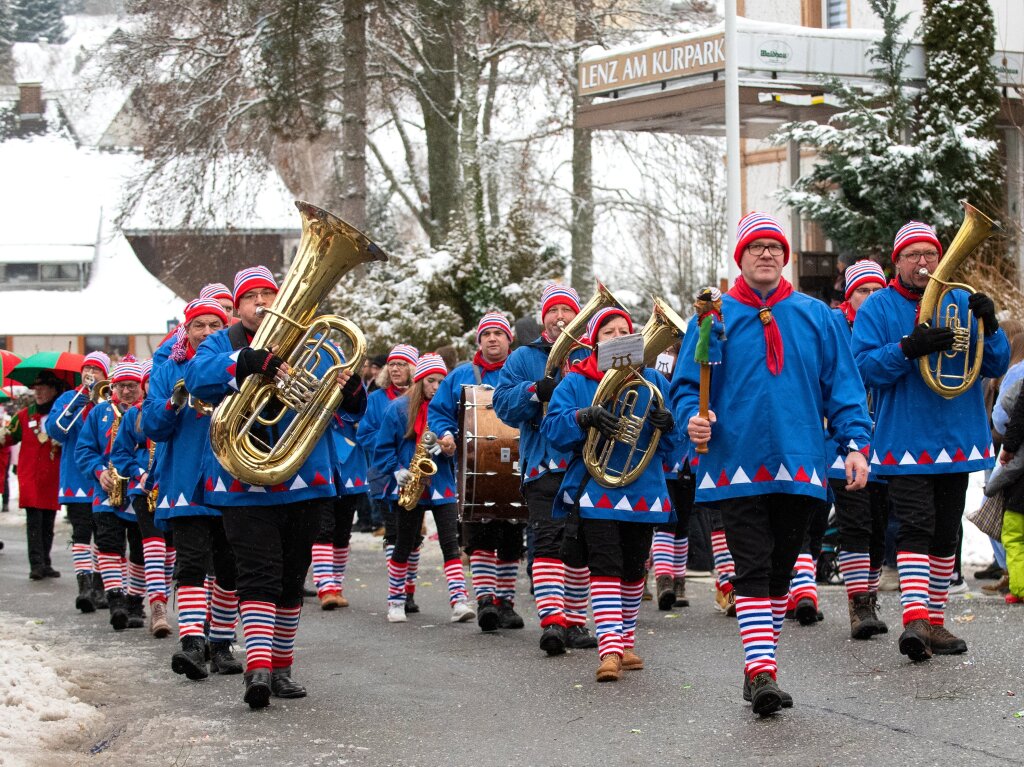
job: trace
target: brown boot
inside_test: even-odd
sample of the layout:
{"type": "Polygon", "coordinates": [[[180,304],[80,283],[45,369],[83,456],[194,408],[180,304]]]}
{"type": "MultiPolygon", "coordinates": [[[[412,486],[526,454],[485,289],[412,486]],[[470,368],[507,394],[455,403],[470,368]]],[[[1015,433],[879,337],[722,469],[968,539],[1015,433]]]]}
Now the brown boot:
{"type": "Polygon", "coordinates": [[[642,601],[650,601],[654,598],[650,589],[650,571],[645,571],[644,576],[644,583],[642,595],[642,601]]]}
{"type": "Polygon", "coordinates": [[[900,637],[898,643],[900,653],[906,655],[913,661],[918,662],[930,659],[932,655],[931,640],[932,628],[927,620],[917,619],[909,622],[900,637]]]}
{"type": "Polygon", "coordinates": [[[339,594],[336,592],[330,591],[332,592],[325,592],[320,598],[321,609],[326,611],[333,610],[341,605],[338,602],[339,594]]]}
{"type": "Polygon", "coordinates": [[[349,607],[349,601],[343,596],[343,592],[338,592],[336,596],[337,607],[349,607]]]}
{"type": "Polygon", "coordinates": [[[992,595],[1009,593],[1009,575],[1003,575],[1001,579],[993,583],[985,584],[981,586],[981,590],[986,593],[992,595]]]}
{"type": "Polygon", "coordinates": [[[937,655],[949,655],[960,654],[966,652],[968,648],[966,642],[962,639],[954,635],[942,624],[932,624],[930,627],[930,644],[932,652],[937,655]]]}
{"type": "Polygon", "coordinates": [[[622,664],[622,657],[614,653],[609,653],[601,657],[601,663],[596,673],[596,682],[610,682],[617,681],[621,678],[622,664]]]}
{"type": "Polygon", "coordinates": [[[656,576],[655,583],[659,610],[666,611],[671,609],[674,605],[676,600],[672,576],[667,575],[656,576]]]}
{"type": "Polygon", "coordinates": [[[868,592],[855,594],[853,598],[848,600],[848,606],[851,629],[851,638],[860,640],[868,639],[877,634],[882,633],[881,629],[884,625],[877,616],[872,598],[868,592]]]}
{"type": "Polygon", "coordinates": [[[676,577],[673,582],[674,586],[675,599],[675,607],[689,607],[689,602],[686,596],[685,581],[685,577],[676,577]]]}
{"type": "Polygon", "coordinates": [[[644,661],[635,652],[632,648],[625,648],[623,654],[621,661],[621,666],[623,670],[642,670],[644,667],[644,661]]]}
{"type": "Polygon", "coordinates": [[[167,610],[166,603],[160,600],[152,602],[150,606],[150,622],[149,629],[151,634],[156,638],[164,638],[170,635],[171,628],[167,620],[167,610]]]}

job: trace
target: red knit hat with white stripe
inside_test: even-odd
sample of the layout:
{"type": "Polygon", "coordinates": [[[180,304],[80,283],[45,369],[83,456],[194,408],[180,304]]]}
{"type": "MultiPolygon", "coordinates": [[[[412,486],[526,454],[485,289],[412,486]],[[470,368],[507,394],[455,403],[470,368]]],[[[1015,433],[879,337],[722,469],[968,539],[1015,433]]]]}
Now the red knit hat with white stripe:
{"type": "Polygon", "coordinates": [[[150,376],[152,371],[153,363],[152,358],[144,360],[140,364],[142,372],[142,379],[143,381],[147,380],[150,376]]]}
{"type": "Polygon", "coordinates": [[[846,268],[844,275],[846,281],[845,298],[849,299],[855,290],[859,287],[873,282],[885,287],[887,282],[884,272],[881,266],[871,259],[865,259],[853,263],[846,268]]]}
{"type": "Polygon", "coordinates": [[[514,337],[514,332],[511,325],[505,316],[497,312],[489,312],[482,317],[478,323],[476,331],[476,341],[479,345],[480,338],[484,331],[494,328],[500,330],[506,334],[511,342],[514,337]]]}
{"type": "Polygon", "coordinates": [[[634,333],[633,324],[630,315],[624,310],[617,307],[604,307],[593,315],[587,324],[586,337],[583,339],[585,343],[594,344],[601,326],[610,319],[617,316],[625,319],[630,333],[634,333]]]}
{"type": "Polygon", "coordinates": [[[541,303],[541,320],[552,307],[561,304],[567,306],[577,313],[580,311],[580,299],[578,294],[572,287],[553,283],[546,286],[542,292],[541,303]]]}
{"type": "Polygon", "coordinates": [[[416,363],[415,372],[412,381],[417,382],[432,374],[439,374],[443,376],[447,375],[448,371],[443,359],[440,355],[433,353],[426,353],[421,355],[416,363]]]}
{"type": "Polygon", "coordinates": [[[204,315],[216,315],[224,324],[228,324],[228,317],[222,306],[215,299],[209,298],[198,298],[188,303],[184,311],[185,320],[183,324],[187,326],[194,318],[204,315]]]}
{"type": "Polygon", "coordinates": [[[236,309],[242,296],[247,292],[254,289],[269,289],[277,292],[279,288],[270,270],[264,266],[256,266],[241,270],[236,273],[234,281],[233,302],[236,309]]]}
{"type": "Polygon", "coordinates": [[[937,237],[936,233],[933,227],[925,223],[916,221],[910,221],[897,232],[892,253],[892,259],[895,263],[901,251],[912,244],[922,242],[931,244],[937,249],[940,260],[943,254],[943,248],[937,237]]]}
{"type": "Polygon", "coordinates": [[[212,283],[203,287],[199,294],[199,298],[206,298],[216,300],[222,299],[233,300],[232,292],[223,283],[212,283]]]}
{"type": "Polygon", "coordinates": [[[776,240],[780,242],[784,251],[784,264],[788,263],[790,255],[790,245],[778,220],[764,212],[751,212],[742,218],[737,227],[737,241],[734,253],[734,259],[738,266],[741,261],[741,256],[748,245],[755,240],[763,238],[776,240]]]}
{"type": "Polygon", "coordinates": [[[411,365],[415,366],[419,358],[419,353],[415,346],[404,344],[398,344],[392,348],[387,357],[386,362],[397,361],[403,361],[411,365]]]}
{"type": "Polygon", "coordinates": [[[109,356],[105,353],[101,351],[93,351],[86,355],[83,360],[82,367],[91,365],[101,369],[103,376],[107,376],[109,372],[111,363],[109,356]]]}
{"type": "Polygon", "coordinates": [[[111,384],[135,381],[133,382],[141,383],[143,379],[143,373],[142,366],[132,354],[126,354],[117,365],[110,377],[111,384]]]}

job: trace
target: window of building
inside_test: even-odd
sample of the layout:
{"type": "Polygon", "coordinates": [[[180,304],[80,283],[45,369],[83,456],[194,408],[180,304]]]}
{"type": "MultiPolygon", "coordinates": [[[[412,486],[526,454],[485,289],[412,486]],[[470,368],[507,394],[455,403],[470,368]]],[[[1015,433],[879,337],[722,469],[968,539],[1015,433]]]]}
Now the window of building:
{"type": "Polygon", "coordinates": [[[4,281],[8,283],[18,284],[33,283],[38,280],[39,265],[34,263],[12,263],[5,265],[4,274],[4,281]]]}
{"type": "Polygon", "coordinates": [[[826,0],[826,28],[846,28],[848,25],[848,0],[826,0]]]}
{"type": "Polygon", "coordinates": [[[800,255],[798,279],[798,289],[802,292],[817,298],[829,304],[837,297],[834,286],[838,277],[837,255],[833,253],[808,251],[803,251],[800,255]]]}
{"type": "Polygon", "coordinates": [[[87,265],[76,263],[0,263],[0,287],[16,289],[51,288],[76,288],[82,286],[87,278],[87,265]]]}
{"type": "Polygon", "coordinates": [[[71,281],[78,282],[80,275],[80,268],[79,264],[42,264],[40,268],[40,279],[45,282],[64,281],[71,281]]]}
{"type": "Polygon", "coordinates": [[[103,351],[115,359],[122,357],[129,352],[128,335],[88,335],[84,337],[84,353],[88,353],[94,351],[103,351]]]}

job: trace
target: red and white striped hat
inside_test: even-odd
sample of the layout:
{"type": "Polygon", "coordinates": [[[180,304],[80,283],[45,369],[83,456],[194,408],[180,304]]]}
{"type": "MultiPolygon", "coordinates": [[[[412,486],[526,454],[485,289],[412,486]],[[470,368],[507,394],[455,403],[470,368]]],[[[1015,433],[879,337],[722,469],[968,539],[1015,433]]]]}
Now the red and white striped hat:
{"type": "Polygon", "coordinates": [[[419,353],[415,346],[404,344],[398,344],[392,348],[387,357],[386,362],[396,361],[403,361],[411,365],[415,366],[419,358],[419,353]]]}
{"type": "Polygon", "coordinates": [[[897,232],[892,253],[892,259],[895,263],[901,251],[912,244],[920,242],[930,243],[935,246],[941,259],[944,251],[933,227],[925,223],[916,221],[910,221],[897,232]]]}
{"type": "Polygon", "coordinates": [[[217,316],[226,325],[228,321],[228,317],[222,306],[214,298],[203,298],[201,297],[188,303],[184,311],[184,325],[188,325],[192,320],[199,316],[210,314],[217,316]]]}
{"type": "Polygon", "coordinates": [[[82,367],[91,365],[102,369],[103,376],[107,376],[110,370],[111,361],[108,355],[102,351],[93,351],[86,355],[83,360],[82,367]]]}
{"type": "Polygon", "coordinates": [[[256,266],[243,269],[236,273],[234,282],[233,301],[235,308],[237,309],[240,299],[245,293],[253,289],[264,288],[277,292],[279,288],[270,270],[264,266],[256,266]]]}
{"type": "Polygon", "coordinates": [[[481,334],[488,329],[495,328],[504,332],[508,336],[510,343],[514,337],[514,332],[512,327],[507,318],[502,314],[498,312],[488,312],[479,320],[476,332],[476,341],[479,345],[481,334]]]}
{"type": "Polygon", "coordinates": [[[232,292],[223,283],[212,283],[203,287],[199,294],[199,298],[205,298],[217,300],[224,299],[233,300],[232,292]]]}
{"type": "Polygon", "coordinates": [[[845,269],[844,276],[846,281],[845,296],[848,300],[855,290],[862,285],[874,282],[884,287],[887,283],[883,269],[878,263],[870,259],[866,259],[852,263],[845,269]]]}
{"type": "Polygon", "coordinates": [[[446,377],[448,371],[443,359],[440,355],[433,353],[426,353],[421,355],[416,363],[415,372],[413,378],[414,383],[432,374],[439,374],[446,377]]]}
{"type": "Polygon", "coordinates": [[[737,241],[734,253],[734,260],[739,266],[741,259],[742,253],[750,243],[757,239],[764,238],[773,239],[781,242],[784,252],[784,264],[787,264],[790,256],[790,245],[779,221],[767,213],[754,211],[741,218],[737,228],[737,241]]]}
{"type": "Polygon", "coordinates": [[[144,381],[150,377],[152,371],[153,363],[152,358],[144,360],[140,364],[143,378],[141,379],[144,381]]]}
{"type": "Polygon", "coordinates": [[[566,305],[578,313],[580,309],[580,299],[578,294],[572,287],[564,285],[552,283],[547,285],[543,290],[541,300],[541,321],[551,307],[560,304],[566,305]]]}
{"type": "Polygon", "coordinates": [[[622,317],[626,320],[630,334],[634,332],[633,325],[630,315],[623,309],[616,307],[605,307],[594,314],[588,322],[584,342],[591,344],[595,344],[597,334],[603,324],[609,319],[616,316],[622,317]]]}
{"type": "Polygon", "coordinates": [[[143,373],[142,366],[132,354],[126,354],[117,365],[110,377],[111,383],[117,383],[135,381],[133,382],[141,383],[143,379],[143,373]]]}

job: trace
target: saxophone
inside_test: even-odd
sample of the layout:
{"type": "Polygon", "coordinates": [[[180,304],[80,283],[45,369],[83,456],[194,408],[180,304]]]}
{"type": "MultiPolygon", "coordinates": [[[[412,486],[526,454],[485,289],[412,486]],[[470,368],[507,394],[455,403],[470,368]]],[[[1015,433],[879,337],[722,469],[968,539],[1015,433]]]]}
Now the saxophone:
{"type": "Polygon", "coordinates": [[[425,431],[413,454],[409,468],[412,476],[409,482],[399,488],[398,497],[398,503],[403,509],[410,510],[416,507],[423,492],[426,477],[433,476],[437,471],[437,464],[429,457],[429,451],[437,442],[436,434],[430,431],[425,431]]]}
{"type": "Polygon", "coordinates": [[[148,480],[152,486],[147,495],[147,507],[150,513],[155,513],[158,501],[159,488],[153,480],[152,475],[154,467],[154,463],[156,443],[149,439],[149,446],[148,451],[149,455],[148,470],[148,480]]]}
{"type": "MultiPolygon", "coordinates": [[[[114,488],[108,493],[108,499],[111,506],[115,508],[119,508],[124,505],[127,497],[127,492],[128,478],[120,475],[117,471],[112,461],[110,461],[107,470],[109,476],[114,482],[114,488]]],[[[114,415],[114,419],[111,432],[110,444],[112,448],[115,441],[119,430],[122,414],[117,405],[112,405],[114,415]]]]}

